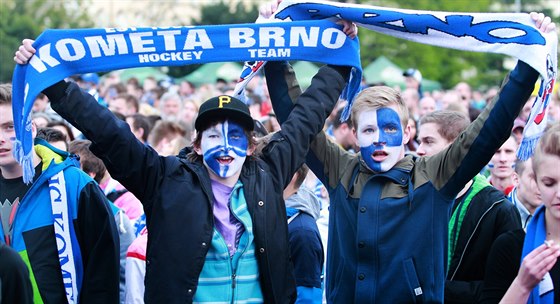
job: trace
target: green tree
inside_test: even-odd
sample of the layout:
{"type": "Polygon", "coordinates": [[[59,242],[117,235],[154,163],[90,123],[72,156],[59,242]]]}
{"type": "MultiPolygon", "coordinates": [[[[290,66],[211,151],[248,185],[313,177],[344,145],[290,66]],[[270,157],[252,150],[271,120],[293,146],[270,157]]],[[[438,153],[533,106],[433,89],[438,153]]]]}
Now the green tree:
{"type": "Polygon", "coordinates": [[[86,4],[84,0],[61,1],[37,0],[28,0],[24,1],[14,0],[2,0],[0,3],[0,82],[10,82],[15,64],[13,60],[14,53],[21,43],[22,39],[27,38],[35,38],[47,28],[59,29],[64,28],[92,27],[92,22],[86,12],[86,4]]]}

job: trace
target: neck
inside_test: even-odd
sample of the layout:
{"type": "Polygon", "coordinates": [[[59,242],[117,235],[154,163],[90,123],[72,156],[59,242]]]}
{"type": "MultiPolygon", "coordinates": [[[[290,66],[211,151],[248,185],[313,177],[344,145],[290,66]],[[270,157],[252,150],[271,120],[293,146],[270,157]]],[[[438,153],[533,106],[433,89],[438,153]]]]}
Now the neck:
{"type": "MultiPolygon", "coordinates": [[[[23,169],[21,165],[19,163],[15,162],[13,164],[0,168],[1,174],[5,179],[13,179],[17,178],[22,177],[23,173],[23,169]]],[[[41,161],[41,160],[34,150],[32,150],[33,156],[33,167],[36,167],[41,161]]]]}
{"type": "Polygon", "coordinates": [[[234,187],[238,180],[241,172],[240,171],[236,173],[232,176],[224,178],[220,177],[213,172],[212,170],[208,170],[211,179],[224,185],[228,187],[234,187]]]}
{"type": "Polygon", "coordinates": [[[470,180],[458,194],[457,194],[456,198],[458,198],[464,195],[469,189],[473,183],[473,180],[470,180]]]}
{"type": "Polygon", "coordinates": [[[497,189],[503,192],[506,188],[512,185],[512,181],[511,177],[501,178],[495,177],[497,176],[492,176],[491,181],[493,186],[497,189]]]}
{"type": "Polygon", "coordinates": [[[558,219],[554,218],[552,214],[546,210],[545,209],[546,230],[547,235],[546,238],[548,240],[554,240],[556,244],[560,244],[560,222],[558,219]]]}

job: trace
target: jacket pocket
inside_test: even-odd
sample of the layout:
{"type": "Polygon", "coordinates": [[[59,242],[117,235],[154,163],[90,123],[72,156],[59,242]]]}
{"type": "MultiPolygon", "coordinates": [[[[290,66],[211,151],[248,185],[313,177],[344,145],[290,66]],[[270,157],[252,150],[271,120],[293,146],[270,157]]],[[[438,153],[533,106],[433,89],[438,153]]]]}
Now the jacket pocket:
{"type": "Polygon", "coordinates": [[[406,278],[408,285],[409,286],[414,303],[423,303],[423,291],[420,285],[418,277],[414,263],[412,258],[408,258],[403,261],[403,265],[406,278]]]}

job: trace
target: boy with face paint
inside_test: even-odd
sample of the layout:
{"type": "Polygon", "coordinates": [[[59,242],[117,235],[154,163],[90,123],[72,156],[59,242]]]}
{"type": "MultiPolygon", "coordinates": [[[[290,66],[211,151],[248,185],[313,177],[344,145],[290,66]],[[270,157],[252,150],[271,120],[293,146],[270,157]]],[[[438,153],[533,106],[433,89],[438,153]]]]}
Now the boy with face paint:
{"type": "MultiPolygon", "coordinates": [[[[515,118],[532,91],[539,74],[525,63],[520,62],[504,81],[500,92],[481,114],[457,139],[441,152],[429,157],[405,156],[404,144],[409,140],[408,111],[399,93],[388,87],[370,87],[361,92],[354,101],[351,115],[361,152],[355,155],[347,153],[326,138],[323,132],[318,134],[311,146],[306,163],[328,189],[330,194],[329,241],[327,248],[326,295],[328,303],[443,303],[447,263],[448,223],[452,205],[457,194],[488,162],[494,153],[509,136],[515,118]]],[[[266,64],[265,69],[270,96],[275,112],[280,122],[285,120],[300,90],[288,66],[279,64],[266,64]]],[[[541,14],[531,14],[541,31],[552,31],[554,27],[549,18],[541,14]]]]}
{"type": "MultiPolygon", "coordinates": [[[[281,130],[275,133],[258,158],[252,155],[255,146],[252,132],[254,125],[247,106],[241,101],[227,95],[217,96],[202,104],[195,125],[197,135],[192,148],[186,148],[177,156],[164,157],[137,140],[126,123],[119,120],[74,83],[60,82],[48,88],[43,92],[50,98],[54,110],[80,130],[92,142],[91,151],[103,160],[112,177],[120,182],[143,203],[149,233],[146,258],[145,301],[151,303],[222,302],[289,303],[295,301],[296,289],[288,243],[288,234],[283,191],[304,161],[311,141],[320,130],[339,97],[349,77],[351,67],[325,66],[319,70],[306,94],[302,95],[281,130]]],[[[30,40],[26,40],[16,55],[16,63],[26,63],[35,51],[30,40]]]]}

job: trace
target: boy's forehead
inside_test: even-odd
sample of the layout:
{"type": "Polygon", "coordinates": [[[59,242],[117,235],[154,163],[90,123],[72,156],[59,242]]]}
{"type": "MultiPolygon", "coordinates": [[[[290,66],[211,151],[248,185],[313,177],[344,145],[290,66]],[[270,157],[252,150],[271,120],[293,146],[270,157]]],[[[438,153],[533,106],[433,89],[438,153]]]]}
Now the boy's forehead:
{"type": "Polygon", "coordinates": [[[389,113],[383,110],[391,110],[397,113],[400,122],[403,119],[402,114],[399,109],[397,105],[392,104],[388,106],[380,106],[382,107],[374,106],[365,108],[359,113],[358,114],[358,118],[364,118],[368,120],[377,120],[377,117],[374,116],[381,112],[389,113]],[[368,115],[363,115],[366,114],[368,115]]]}
{"type": "Polygon", "coordinates": [[[13,117],[12,106],[7,104],[1,104],[0,107],[0,121],[3,123],[9,122],[13,122],[13,117]]]}

